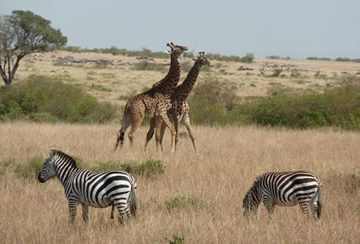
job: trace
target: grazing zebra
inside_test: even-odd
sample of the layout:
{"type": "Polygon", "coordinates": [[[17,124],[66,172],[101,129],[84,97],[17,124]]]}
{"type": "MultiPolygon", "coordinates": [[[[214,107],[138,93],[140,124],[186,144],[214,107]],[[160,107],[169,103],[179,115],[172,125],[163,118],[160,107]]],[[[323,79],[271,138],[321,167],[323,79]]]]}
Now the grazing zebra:
{"type": "Polygon", "coordinates": [[[246,194],[243,200],[244,216],[256,215],[257,209],[262,200],[270,215],[273,213],[275,205],[286,206],[293,206],[299,203],[302,213],[309,215],[309,207],[314,218],[320,218],[321,214],[320,188],[321,184],[320,180],[312,173],[304,171],[295,171],[291,172],[269,172],[264,174],[257,178],[250,190],[246,194]]]}
{"type": "Polygon", "coordinates": [[[128,217],[135,216],[136,212],[136,191],[137,185],[134,177],[128,173],[123,171],[111,171],[96,173],[89,170],[77,168],[75,160],[68,155],[56,149],[52,149],[49,157],[44,163],[43,168],[39,174],[38,180],[42,183],[55,176],[57,176],[63,185],[65,190],[65,194],[67,198],[71,221],[74,222],[76,214],[76,208],[79,202],[82,206],[83,221],[88,222],[88,207],[104,208],[109,206],[116,207],[119,213],[118,222],[122,224],[125,213],[128,217]]]}

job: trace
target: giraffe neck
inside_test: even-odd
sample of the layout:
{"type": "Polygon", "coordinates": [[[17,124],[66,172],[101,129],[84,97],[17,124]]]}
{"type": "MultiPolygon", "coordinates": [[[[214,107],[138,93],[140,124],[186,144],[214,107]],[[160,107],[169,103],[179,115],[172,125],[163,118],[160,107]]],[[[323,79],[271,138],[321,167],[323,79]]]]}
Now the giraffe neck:
{"type": "Polygon", "coordinates": [[[181,85],[178,86],[175,90],[172,97],[175,99],[181,99],[185,100],[189,95],[194,86],[195,82],[196,82],[198,75],[200,71],[201,65],[200,66],[199,62],[195,62],[194,66],[192,68],[186,78],[181,85]]]}
{"type": "Polygon", "coordinates": [[[149,91],[149,93],[159,93],[170,96],[174,91],[177,85],[180,78],[180,64],[177,57],[175,55],[171,55],[171,62],[169,71],[167,75],[159,82],[152,88],[149,91]]]}

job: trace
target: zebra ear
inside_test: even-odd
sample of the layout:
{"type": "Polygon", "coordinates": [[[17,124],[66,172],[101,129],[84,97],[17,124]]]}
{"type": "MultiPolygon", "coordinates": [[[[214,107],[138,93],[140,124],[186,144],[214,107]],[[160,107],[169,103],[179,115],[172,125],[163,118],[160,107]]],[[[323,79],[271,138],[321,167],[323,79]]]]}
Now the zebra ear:
{"type": "Polygon", "coordinates": [[[52,156],[56,154],[59,150],[55,148],[51,148],[50,154],[48,155],[52,156]]]}

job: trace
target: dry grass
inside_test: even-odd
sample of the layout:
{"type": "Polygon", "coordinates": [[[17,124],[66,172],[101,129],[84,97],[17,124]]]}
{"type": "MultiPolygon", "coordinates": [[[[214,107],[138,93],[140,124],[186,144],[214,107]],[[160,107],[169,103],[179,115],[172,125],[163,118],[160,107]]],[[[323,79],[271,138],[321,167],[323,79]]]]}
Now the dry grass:
{"type": "MultiPolygon", "coordinates": [[[[55,125],[28,123],[2,123],[0,127],[0,142],[1,146],[0,163],[0,234],[2,243],[163,243],[176,236],[185,238],[185,243],[357,243],[360,238],[360,193],[357,184],[350,192],[344,181],[351,173],[359,176],[360,138],[358,133],[337,131],[329,129],[300,131],[281,129],[267,129],[252,127],[231,127],[225,128],[195,127],[199,152],[194,154],[189,141],[183,137],[177,153],[173,155],[169,153],[157,154],[153,142],[147,154],[141,150],[145,136],[145,128],[141,128],[137,134],[135,147],[131,149],[126,139],[126,144],[122,151],[112,152],[118,125],[113,124],[100,126],[59,124],[55,125]],[[138,218],[127,223],[123,226],[118,225],[116,220],[110,220],[110,209],[90,209],[90,223],[86,225],[81,218],[81,208],[79,207],[75,225],[69,224],[67,204],[60,181],[54,180],[41,185],[35,178],[31,179],[21,178],[9,167],[4,171],[6,162],[10,160],[19,164],[25,164],[35,157],[46,157],[51,147],[57,147],[74,156],[87,167],[103,161],[161,159],[165,166],[165,173],[154,178],[137,177],[139,206],[138,218]],[[303,169],[312,171],[319,176],[323,183],[323,215],[320,221],[315,222],[304,217],[298,207],[286,208],[278,207],[272,220],[268,218],[263,206],[261,206],[258,220],[248,221],[242,217],[242,199],[257,175],[270,170],[296,170],[303,169]],[[193,204],[184,204],[169,209],[165,203],[176,197],[187,197],[193,204]]],[[[170,143],[166,140],[166,151],[170,143]]]]}

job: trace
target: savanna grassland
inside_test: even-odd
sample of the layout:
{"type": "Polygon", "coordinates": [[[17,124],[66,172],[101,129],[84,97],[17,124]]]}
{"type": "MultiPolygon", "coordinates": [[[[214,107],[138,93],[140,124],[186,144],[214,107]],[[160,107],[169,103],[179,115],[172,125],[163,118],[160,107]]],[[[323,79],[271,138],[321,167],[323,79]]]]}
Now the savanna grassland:
{"type": "Polygon", "coordinates": [[[118,124],[98,125],[43,124],[24,122],[0,123],[0,143],[1,147],[0,162],[0,234],[2,243],[182,243],[271,243],[358,243],[360,236],[360,185],[359,150],[360,138],[357,132],[349,132],[332,129],[301,130],[276,129],[252,127],[194,127],[199,151],[194,153],[189,139],[182,135],[178,151],[174,154],[169,153],[169,141],[165,141],[165,153],[156,153],[154,142],[150,146],[148,152],[144,152],[142,148],[146,128],[140,128],[134,148],[130,148],[127,140],[123,150],[112,151],[118,124]],[[40,162],[46,158],[51,147],[59,148],[75,157],[82,167],[91,168],[104,163],[121,164],[128,161],[141,162],[151,159],[160,159],[165,168],[163,173],[156,173],[151,176],[137,175],[139,208],[138,217],[121,226],[115,219],[110,219],[110,209],[90,209],[90,224],[85,224],[81,217],[81,210],[79,206],[75,225],[70,224],[66,200],[61,183],[56,178],[41,185],[36,178],[36,173],[26,166],[32,162],[40,162]],[[256,177],[265,171],[274,170],[282,171],[299,169],[310,170],[319,176],[323,184],[322,196],[323,214],[319,221],[314,221],[302,215],[298,207],[285,208],[277,207],[273,218],[269,219],[263,205],[259,210],[259,218],[248,221],[242,215],[242,198],[256,177]]]}
{"type": "MultiPolygon", "coordinates": [[[[29,76],[43,76],[79,87],[99,100],[111,103],[117,107],[117,118],[104,124],[57,123],[40,123],[30,122],[27,116],[23,122],[6,117],[0,124],[0,243],[215,243],[358,243],[360,238],[360,137],[358,131],[325,128],[301,130],[250,126],[193,126],[198,152],[194,152],[183,127],[180,131],[180,143],[176,154],[170,154],[168,131],[165,137],[165,153],[157,153],[152,141],[147,152],[143,150],[147,126],[141,127],[136,134],[134,147],[130,148],[127,136],[124,148],[113,152],[122,107],[129,97],[150,87],[167,73],[169,59],[135,57],[96,53],[77,53],[58,51],[27,56],[20,65],[14,85],[24,83],[29,76]],[[60,181],[54,179],[42,184],[37,181],[37,174],[52,147],[58,148],[74,157],[81,167],[96,169],[113,169],[125,165],[141,165],[145,162],[153,161],[160,162],[163,168],[157,168],[150,174],[134,173],[138,184],[138,217],[120,226],[115,219],[110,219],[110,209],[90,209],[90,223],[84,224],[79,206],[75,225],[69,222],[67,202],[60,181]],[[277,207],[273,218],[269,219],[263,205],[259,210],[259,218],[248,220],[243,217],[242,198],[257,176],[267,171],[286,171],[290,170],[308,170],[318,175],[323,184],[322,194],[323,214],[318,222],[303,216],[298,207],[285,208],[277,207]]],[[[251,63],[211,60],[211,68],[203,67],[197,82],[202,83],[216,80],[211,83],[229,87],[236,96],[236,102],[257,97],[273,96],[279,90],[303,91],[310,90],[321,93],[325,88],[337,86],[340,77],[348,75],[359,78],[360,63],[317,60],[256,59],[251,63]]],[[[192,59],[182,57],[182,81],[193,64],[192,59]]]]}
{"type": "MultiPolygon", "coordinates": [[[[25,57],[17,73],[17,82],[21,83],[30,75],[43,75],[57,78],[64,82],[83,87],[88,93],[96,97],[101,101],[106,101],[113,104],[124,105],[128,97],[143,91],[150,87],[166,75],[169,67],[169,59],[157,58],[141,59],[142,57],[135,57],[102,53],[78,53],[63,51],[56,51],[48,53],[36,54],[25,57]]],[[[299,91],[310,89],[316,91],[320,91],[327,87],[334,86],[342,75],[354,75],[360,71],[360,62],[340,62],[321,60],[256,59],[251,63],[244,63],[211,59],[211,68],[203,68],[197,81],[199,83],[217,80],[221,85],[230,87],[239,98],[247,98],[270,95],[276,90],[281,89],[299,91]]],[[[181,57],[180,62],[183,69],[180,83],[184,78],[194,62],[191,58],[181,57]]]]}

